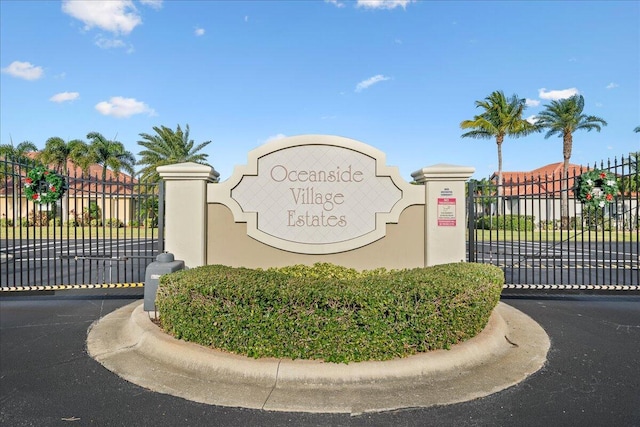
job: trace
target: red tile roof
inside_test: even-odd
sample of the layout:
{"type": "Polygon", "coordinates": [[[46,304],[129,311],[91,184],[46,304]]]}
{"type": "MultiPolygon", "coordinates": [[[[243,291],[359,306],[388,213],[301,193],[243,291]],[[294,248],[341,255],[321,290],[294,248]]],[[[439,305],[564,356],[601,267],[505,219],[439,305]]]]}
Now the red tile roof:
{"type": "MultiPolygon", "coordinates": [[[[526,195],[545,195],[553,197],[559,197],[562,187],[561,181],[563,166],[563,162],[559,162],[546,165],[528,172],[502,172],[503,182],[503,196],[511,197],[526,195]]],[[[568,171],[568,188],[574,187],[575,178],[584,172],[591,169],[581,165],[573,164],[569,164],[568,171]]],[[[498,173],[494,172],[490,179],[497,181],[498,173]]]]}

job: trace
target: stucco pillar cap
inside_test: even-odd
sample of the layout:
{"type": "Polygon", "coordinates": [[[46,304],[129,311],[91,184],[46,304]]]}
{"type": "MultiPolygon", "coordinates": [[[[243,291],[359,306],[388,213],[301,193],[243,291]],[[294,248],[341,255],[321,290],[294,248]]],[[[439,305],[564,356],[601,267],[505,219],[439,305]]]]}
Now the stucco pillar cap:
{"type": "Polygon", "coordinates": [[[159,175],[165,180],[204,180],[210,182],[218,182],[219,178],[219,173],[212,167],[208,165],[205,165],[192,162],[185,162],[176,164],[161,166],[156,168],[159,175]]]}
{"type": "Polygon", "coordinates": [[[421,183],[428,181],[443,181],[468,180],[475,171],[474,167],[445,164],[437,164],[427,167],[426,167],[412,173],[411,175],[417,183],[421,183]]]}

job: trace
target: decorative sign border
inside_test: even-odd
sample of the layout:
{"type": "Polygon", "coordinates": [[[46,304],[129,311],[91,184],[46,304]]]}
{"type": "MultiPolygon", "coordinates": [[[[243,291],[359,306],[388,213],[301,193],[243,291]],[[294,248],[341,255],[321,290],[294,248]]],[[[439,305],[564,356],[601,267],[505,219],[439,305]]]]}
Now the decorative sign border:
{"type": "Polygon", "coordinates": [[[307,254],[324,254],[344,252],[362,247],[382,238],[386,235],[386,223],[397,223],[403,210],[412,205],[425,204],[425,190],[423,186],[412,185],[402,179],[396,167],[386,166],[386,157],[383,152],[361,142],[343,137],[326,135],[302,135],[272,141],[249,152],[247,166],[236,166],[230,179],[218,184],[208,184],[207,203],[219,203],[228,207],[233,214],[235,222],[247,223],[247,235],[270,246],[291,252],[307,254]],[[303,243],[285,239],[265,232],[258,227],[258,212],[244,211],[240,203],[233,196],[233,192],[241,183],[244,178],[256,177],[266,171],[258,171],[259,160],[279,151],[301,146],[326,146],[343,148],[371,158],[375,161],[375,177],[387,177],[399,191],[398,199],[389,212],[375,212],[375,227],[365,234],[339,241],[328,243],[303,243]]]}

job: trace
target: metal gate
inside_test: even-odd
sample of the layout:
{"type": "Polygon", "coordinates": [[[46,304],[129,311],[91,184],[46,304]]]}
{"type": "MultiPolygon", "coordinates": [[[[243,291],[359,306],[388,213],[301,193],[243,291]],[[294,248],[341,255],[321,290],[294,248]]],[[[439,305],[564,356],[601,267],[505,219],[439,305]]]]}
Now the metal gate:
{"type": "Polygon", "coordinates": [[[24,196],[27,174],[37,165],[28,161],[23,163],[0,158],[0,285],[2,290],[34,290],[87,289],[121,287],[142,287],[146,267],[163,249],[163,185],[141,182],[123,173],[115,174],[109,170],[103,175],[102,167],[94,165],[84,172],[70,164],[70,173],[63,175],[68,189],[56,203],[38,204],[24,196]]]}
{"type": "Polygon", "coordinates": [[[480,181],[472,180],[468,183],[468,258],[469,262],[490,263],[504,268],[506,289],[581,290],[611,290],[634,291],[640,290],[640,218],[639,204],[640,178],[638,168],[638,153],[633,153],[627,158],[599,163],[591,167],[572,166],[564,177],[561,171],[561,164],[557,165],[557,172],[544,174],[505,173],[502,186],[498,187],[496,175],[480,181]],[[575,197],[576,177],[594,168],[615,174],[619,192],[612,202],[603,208],[586,206],[575,197]]]}

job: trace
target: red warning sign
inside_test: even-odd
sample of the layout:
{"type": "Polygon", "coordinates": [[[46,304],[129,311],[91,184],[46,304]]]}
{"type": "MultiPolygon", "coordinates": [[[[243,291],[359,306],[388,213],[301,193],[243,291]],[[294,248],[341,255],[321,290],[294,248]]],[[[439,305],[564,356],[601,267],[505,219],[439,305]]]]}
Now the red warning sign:
{"type": "Polygon", "coordinates": [[[456,198],[444,197],[446,198],[437,198],[437,226],[456,226],[456,198]]]}

